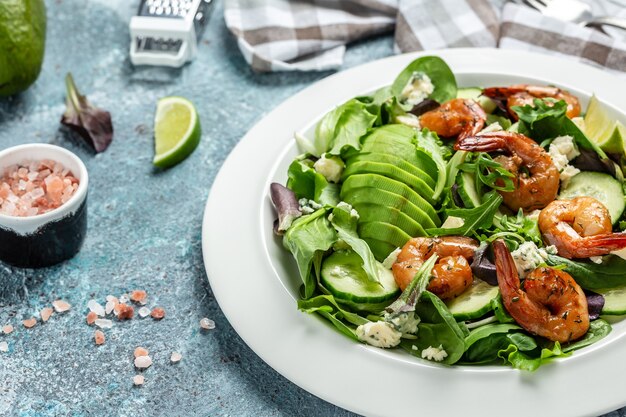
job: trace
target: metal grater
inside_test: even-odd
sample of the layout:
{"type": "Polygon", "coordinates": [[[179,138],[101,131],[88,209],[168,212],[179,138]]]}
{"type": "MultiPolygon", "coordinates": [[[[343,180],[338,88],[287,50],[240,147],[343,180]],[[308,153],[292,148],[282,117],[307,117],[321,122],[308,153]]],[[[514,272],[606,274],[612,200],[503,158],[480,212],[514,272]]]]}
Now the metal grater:
{"type": "Polygon", "coordinates": [[[180,67],[194,58],[197,51],[197,45],[203,33],[209,18],[209,14],[213,4],[213,0],[141,0],[137,15],[132,17],[129,25],[131,38],[130,51],[131,62],[136,65],[152,65],[159,66],[180,67]]]}

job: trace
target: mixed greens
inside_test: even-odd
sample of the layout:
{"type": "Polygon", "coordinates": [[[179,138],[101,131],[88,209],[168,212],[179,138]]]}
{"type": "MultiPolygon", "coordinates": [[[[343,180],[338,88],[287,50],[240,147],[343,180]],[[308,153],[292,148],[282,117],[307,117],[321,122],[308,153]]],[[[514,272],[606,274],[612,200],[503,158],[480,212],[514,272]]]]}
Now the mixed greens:
{"type": "Polygon", "coordinates": [[[621,253],[586,259],[566,259],[544,243],[535,212],[512,211],[504,205],[501,192],[515,189],[514,175],[487,152],[454,151],[454,140],[441,139],[434,132],[420,126],[421,115],[456,97],[475,100],[487,114],[483,132],[507,130],[522,133],[540,144],[555,159],[563,159],[559,197],[593,196],[608,208],[616,233],[626,228],[624,217],[624,147],[616,147],[614,137],[624,130],[616,121],[608,141],[591,119],[601,119],[602,105],[593,97],[585,118],[567,118],[567,103],[549,98],[535,99],[533,104],[512,107],[517,117],[512,117],[502,103],[484,96],[482,87],[459,88],[449,65],[434,55],[413,60],[390,85],[367,95],[356,97],[330,111],[319,121],[313,137],[295,136],[302,153],[289,165],[287,185],[272,184],[271,197],[279,216],[273,228],[295,259],[303,285],[297,307],[303,312],[319,314],[347,337],[379,347],[400,347],[413,355],[444,364],[477,364],[504,363],[518,369],[533,370],[557,357],[563,357],[606,336],[612,330],[604,315],[626,315],[626,261],[621,253]],[[586,292],[591,323],[587,333],[576,341],[560,344],[530,333],[516,323],[502,303],[490,244],[496,239],[503,239],[511,250],[519,271],[523,260],[533,268],[547,265],[567,271],[586,292]],[[458,297],[444,301],[428,289],[437,255],[427,258],[403,292],[395,282],[391,267],[405,242],[417,237],[470,236],[481,243],[472,262],[473,284],[458,297]]]}

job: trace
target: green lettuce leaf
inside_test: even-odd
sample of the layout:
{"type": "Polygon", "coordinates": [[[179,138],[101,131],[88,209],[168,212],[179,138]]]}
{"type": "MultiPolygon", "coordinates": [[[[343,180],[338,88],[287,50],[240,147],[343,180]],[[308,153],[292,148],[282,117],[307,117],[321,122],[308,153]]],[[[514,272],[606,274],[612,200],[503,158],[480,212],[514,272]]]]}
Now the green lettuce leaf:
{"type": "MultiPolygon", "coordinates": [[[[510,364],[514,368],[529,371],[534,371],[543,365],[559,357],[567,357],[572,353],[563,352],[559,343],[555,341],[553,347],[545,347],[540,350],[538,355],[534,354],[534,352],[523,352],[523,348],[528,346],[523,343],[521,348],[517,343],[516,339],[508,338],[513,342],[505,349],[499,351],[498,356],[510,364]]],[[[525,336],[528,338],[531,336],[525,336]]]]}
{"type": "Polygon", "coordinates": [[[486,229],[492,226],[495,214],[502,201],[502,197],[494,191],[485,195],[486,199],[484,203],[477,207],[469,209],[448,209],[445,211],[448,216],[452,216],[461,218],[465,221],[462,226],[454,228],[435,228],[427,229],[426,232],[432,236],[438,236],[459,235],[468,236],[480,229],[486,229]]]}
{"type": "Polygon", "coordinates": [[[337,240],[337,234],[326,216],[327,209],[320,209],[313,213],[300,217],[294,221],[283,237],[283,244],[293,255],[297,263],[300,275],[304,285],[304,298],[309,298],[313,295],[316,288],[320,270],[323,253],[329,249],[337,240]],[[315,271],[315,276],[312,275],[312,267],[315,271]]]}
{"type": "Polygon", "coordinates": [[[337,302],[332,295],[320,295],[310,299],[298,301],[298,308],[302,311],[311,314],[317,313],[331,322],[338,331],[354,340],[358,341],[355,328],[370,321],[369,320],[357,314],[343,309],[337,302]]]}
{"type": "Polygon", "coordinates": [[[344,241],[363,261],[363,268],[369,280],[375,282],[379,282],[378,268],[378,264],[372,252],[366,242],[359,237],[357,232],[358,216],[353,216],[351,212],[351,207],[342,203],[333,209],[331,217],[331,222],[337,233],[338,238],[344,241]]]}
{"type": "Polygon", "coordinates": [[[325,177],[313,169],[314,162],[307,158],[294,160],[290,165],[288,169],[288,176],[287,187],[293,191],[298,199],[305,198],[312,200],[324,205],[335,206],[339,201],[339,193],[340,189],[339,185],[328,182],[325,177]]]}

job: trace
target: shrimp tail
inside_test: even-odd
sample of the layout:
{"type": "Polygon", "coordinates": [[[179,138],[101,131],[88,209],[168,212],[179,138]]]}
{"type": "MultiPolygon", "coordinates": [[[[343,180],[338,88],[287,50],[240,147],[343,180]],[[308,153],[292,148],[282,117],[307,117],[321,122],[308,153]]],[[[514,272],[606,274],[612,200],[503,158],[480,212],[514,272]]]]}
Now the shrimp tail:
{"type": "Polygon", "coordinates": [[[506,139],[510,134],[512,132],[488,132],[490,133],[479,134],[472,136],[467,136],[459,139],[455,144],[455,150],[471,151],[476,152],[489,152],[507,149],[507,143],[506,139]]]}
{"type": "Polygon", "coordinates": [[[626,248],[626,232],[622,232],[618,233],[610,233],[597,235],[593,236],[589,236],[584,238],[584,246],[591,249],[599,250],[603,252],[609,252],[621,249],[626,248]]]}
{"type": "Polygon", "coordinates": [[[516,266],[508,248],[503,240],[499,239],[493,242],[493,246],[498,284],[501,292],[503,300],[511,300],[516,294],[520,293],[520,281],[516,266]]]}

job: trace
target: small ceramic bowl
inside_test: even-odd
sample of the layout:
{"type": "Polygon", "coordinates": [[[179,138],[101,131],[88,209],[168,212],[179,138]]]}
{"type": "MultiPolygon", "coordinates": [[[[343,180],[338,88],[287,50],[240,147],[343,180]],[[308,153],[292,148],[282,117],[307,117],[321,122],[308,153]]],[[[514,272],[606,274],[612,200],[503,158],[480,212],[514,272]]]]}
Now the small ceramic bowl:
{"type": "Polygon", "coordinates": [[[86,234],[87,226],[87,207],[88,175],[85,165],[75,154],[61,147],[45,144],[26,144],[9,148],[0,152],[0,177],[7,167],[26,161],[38,161],[46,159],[61,163],[64,167],[68,168],[79,181],[78,189],[66,203],[55,209],[46,213],[29,217],[19,217],[0,214],[0,260],[15,266],[35,268],[53,265],[71,258],[80,250],[86,234]]]}

